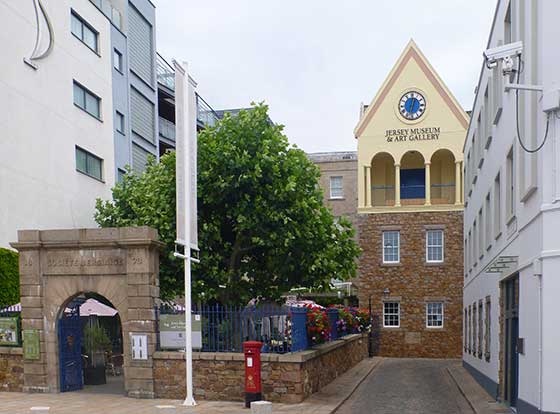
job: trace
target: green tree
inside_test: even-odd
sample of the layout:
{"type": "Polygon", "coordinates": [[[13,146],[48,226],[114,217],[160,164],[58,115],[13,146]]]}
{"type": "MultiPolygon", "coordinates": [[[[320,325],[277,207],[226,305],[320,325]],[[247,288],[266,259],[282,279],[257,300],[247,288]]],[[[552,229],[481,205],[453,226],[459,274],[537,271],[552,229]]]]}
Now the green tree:
{"type": "Polygon", "coordinates": [[[8,249],[0,248],[0,308],[15,304],[20,301],[19,287],[20,289],[19,278],[18,253],[8,249]]]}
{"type": "MultiPolygon", "coordinates": [[[[200,131],[198,138],[198,195],[200,263],[193,266],[193,295],[202,300],[216,299],[225,303],[243,303],[257,296],[274,299],[294,287],[327,288],[331,278],[346,279],[355,275],[359,250],[353,238],[354,230],[346,218],[336,219],[323,204],[322,192],[318,184],[319,170],[307,157],[304,152],[289,144],[282,132],[283,127],[271,123],[265,105],[257,105],[252,110],[244,111],[233,117],[227,115],[215,127],[200,131]]],[[[175,234],[175,159],[173,153],[161,157],[159,165],[152,159],[142,176],[128,175],[113,190],[113,201],[97,201],[96,221],[102,226],[147,225],[157,228],[167,248],[163,255],[160,268],[162,293],[168,296],[182,292],[181,261],[172,258],[175,234]]]]}

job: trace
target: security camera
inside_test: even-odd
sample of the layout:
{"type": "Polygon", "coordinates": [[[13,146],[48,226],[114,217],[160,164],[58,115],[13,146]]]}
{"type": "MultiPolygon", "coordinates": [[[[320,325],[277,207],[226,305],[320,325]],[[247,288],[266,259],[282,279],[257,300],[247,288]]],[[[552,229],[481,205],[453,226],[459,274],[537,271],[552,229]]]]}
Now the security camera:
{"type": "Polygon", "coordinates": [[[488,68],[493,68],[497,65],[499,60],[504,60],[505,68],[510,70],[513,69],[513,57],[521,56],[523,49],[523,45],[522,41],[515,42],[489,49],[483,52],[483,54],[486,60],[486,64],[488,68]]]}

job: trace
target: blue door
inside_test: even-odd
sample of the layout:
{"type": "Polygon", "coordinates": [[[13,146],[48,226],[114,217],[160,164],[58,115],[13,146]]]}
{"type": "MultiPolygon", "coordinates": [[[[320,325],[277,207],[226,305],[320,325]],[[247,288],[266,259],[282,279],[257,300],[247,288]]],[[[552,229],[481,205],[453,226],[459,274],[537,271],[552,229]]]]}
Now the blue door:
{"type": "Polygon", "coordinates": [[[425,197],[425,169],[406,169],[400,171],[401,195],[401,199],[420,199],[425,197]]]}
{"type": "Polygon", "coordinates": [[[58,333],[59,345],[60,383],[60,388],[61,392],[78,390],[83,388],[82,360],[81,351],[81,328],[79,312],[79,306],[76,306],[70,313],[65,312],[63,316],[59,321],[58,333]]]}

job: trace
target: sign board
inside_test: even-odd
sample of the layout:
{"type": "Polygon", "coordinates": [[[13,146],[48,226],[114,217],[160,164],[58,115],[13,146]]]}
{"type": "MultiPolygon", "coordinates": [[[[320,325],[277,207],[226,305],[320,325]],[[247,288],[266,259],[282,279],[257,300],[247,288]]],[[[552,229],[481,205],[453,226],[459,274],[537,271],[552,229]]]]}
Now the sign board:
{"type": "Polygon", "coordinates": [[[191,249],[198,250],[197,213],[197,110],[196,83],[187,73],[183,73],[180,66],[175,65],[175,70],[182,72],[175,78],[176,86],[175,90],[176,144],[176,221],[177,241],[185,246],[187,239],[191,249]],[[186,221],[189,221],[189,235],[186,234],[186,221]]]}
{"type": "Polygon", "coordinates": [[[40,359],[40,342],[39,331],[35,329],[30,329],[26,330],[23,330],[23,349],[24,359],[32,360],[36,360],[40,359]]]}
{"type": "Polygon", "coordinates": [[[148,356],[147,335],[145,334],[131,334],[131,342],[132,360],[147,360],[148,356]]]}
{"type": "Polygon", "coordinates": [[[19,325],[19,317],[0,317],[0,346],[15,346],[19,345],[19,337],[18,333],[19,325]]]}
{"type": "MultiPolygon", "coordinates": [[[[160,314],[159,319],[160,345],[162,349],[185,349],[185,316],[182,314],[160,314]]],[[[193,349],[202,349],[201,315],[193,314],[191,319],[192,321],[192,345],[193,349]]]]}

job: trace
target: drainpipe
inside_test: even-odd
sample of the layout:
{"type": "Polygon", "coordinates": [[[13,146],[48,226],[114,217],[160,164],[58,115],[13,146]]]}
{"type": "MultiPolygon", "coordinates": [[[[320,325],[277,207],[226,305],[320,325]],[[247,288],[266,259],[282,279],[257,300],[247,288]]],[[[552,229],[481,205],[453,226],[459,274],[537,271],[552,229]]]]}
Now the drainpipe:
{"type": "Polygon", "coordinates": [[[539,339],[538,353],[539,363],[538,389],[539,397],[539,413],[541,413],[543,409],[543,319],[543,310],[542,287],[543,283],[542,276],[542,259],[536,259],[533,263],[534,274],[537,278],[538,282],[538,317],[539,339]]]}

